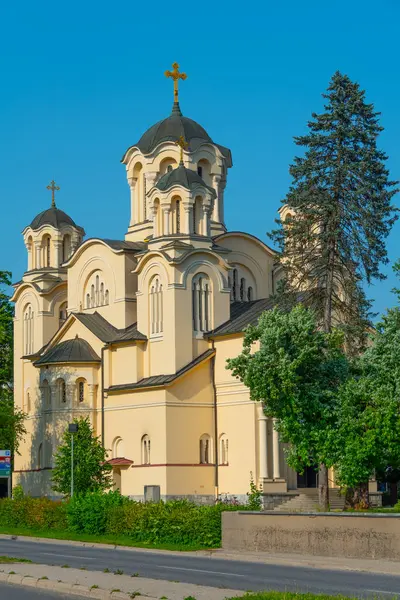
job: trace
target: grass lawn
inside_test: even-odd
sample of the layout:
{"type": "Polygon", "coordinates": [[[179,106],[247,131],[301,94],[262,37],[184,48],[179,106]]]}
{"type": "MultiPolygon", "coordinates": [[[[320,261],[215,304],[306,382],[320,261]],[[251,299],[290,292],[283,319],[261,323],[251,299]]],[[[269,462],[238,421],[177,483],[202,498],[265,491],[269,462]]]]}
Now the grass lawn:
{"type": "Polygon", "coordinates": [[[279,592],[269,591],[271,592],[251,593],[243,595],[245,596],[228,599],[225,600],[357,600],[353,597],[351,598],[346,596],[338,595],[332,596],[323,594],[321,595],[317,595],[309,593],[305,594],[298,593],[284,592],[279,592]]]}
{"type": "Polygon", "coordinates": [[[32,563],[32,561],[28,559],[11,557],[7,556],[0,556],[0,564],[17,563],[32,563]]]}
{"type": "Polygon", "coordinates": [[[38,537],[50,539],[67,540],[97,543],[141,548],[167,550],[174,551],[187,551],[210,550],[209,548],[198,545],[161,544],[150,544],[143,542],[137,542],[128,536],[118,535],[96,535],[76,533],[66,531],[44,530],[37,530],[24,528],[8,527],[1,526],[0,529],[0,534],[23,536],[38,537]]]}

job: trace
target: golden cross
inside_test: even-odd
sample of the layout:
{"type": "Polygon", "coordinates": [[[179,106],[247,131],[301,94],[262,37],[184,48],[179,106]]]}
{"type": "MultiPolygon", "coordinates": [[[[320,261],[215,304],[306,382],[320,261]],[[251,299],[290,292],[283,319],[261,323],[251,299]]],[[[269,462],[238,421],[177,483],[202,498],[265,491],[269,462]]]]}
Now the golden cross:
{"type": "Polygon", "coordinates": [[[47,187],[47,189],[52,191],[52,202],[51,206],[54,207],[56,207],[55,200],[55,191],[61,190],[59,189],[61,188],[57,186],[54,180],[53,179],[47,187]]]}
{"type": "Polygon", "coordinates": [[[188,148],[189,144],[186,142],[185,138],[181,135],[177,141],[176,140],[175,144],[180,147],[180,162],[183,163],[183,150],[188,148]]]}
{"type": "Polygon", "coordinates": [[[176,62],[172,63],[173,71],[168,71],[170,70],[165,71],[165,76],[168,78],[172,78],[174,82],[174,102],[178,104],[178,83],[179,79],[184,80],[188,77],[185,73],[180,73],[179,70],[179,64],[176,62]]]}

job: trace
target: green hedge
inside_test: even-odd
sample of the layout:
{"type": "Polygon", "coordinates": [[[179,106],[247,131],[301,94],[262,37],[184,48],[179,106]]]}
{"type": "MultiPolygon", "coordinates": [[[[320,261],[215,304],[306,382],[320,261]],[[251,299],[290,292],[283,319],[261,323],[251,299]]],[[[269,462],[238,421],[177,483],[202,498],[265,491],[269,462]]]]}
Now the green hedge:
{"type": "Polygon", "coordinates": [[[175,544],[185,546],[199,545],[205,547],[218,547],[221,542],[221,511],[245,509],[246,507],[221,504],[209,506],[200,506],[185,500],[154,503],[144,503],[136,502],[122,496],[117,492],[94,492],[81,495],[76,495],[69,501],[57,502],[46,499],[23,498],[0,500],[0,526],[23,527],[35,530],[54,530],[99,535],[129,536],[133,541],[151,544],[175,544]]]}

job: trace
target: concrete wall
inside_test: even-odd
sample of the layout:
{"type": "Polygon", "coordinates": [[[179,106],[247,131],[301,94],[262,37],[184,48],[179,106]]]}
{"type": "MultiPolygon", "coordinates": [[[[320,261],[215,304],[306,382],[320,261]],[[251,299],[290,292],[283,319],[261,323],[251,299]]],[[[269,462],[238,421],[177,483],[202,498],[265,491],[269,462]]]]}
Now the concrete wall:
{"type": "Polygon", "coordinates": [[[222,545],[224,550],[242,550],[281,553],[294,553],[334,557],[338,556],[352,558],[386,559],[400,561],[400,515],[385,514],[323,513],[312,514],[224,512],[222,516],[222,545]]]}

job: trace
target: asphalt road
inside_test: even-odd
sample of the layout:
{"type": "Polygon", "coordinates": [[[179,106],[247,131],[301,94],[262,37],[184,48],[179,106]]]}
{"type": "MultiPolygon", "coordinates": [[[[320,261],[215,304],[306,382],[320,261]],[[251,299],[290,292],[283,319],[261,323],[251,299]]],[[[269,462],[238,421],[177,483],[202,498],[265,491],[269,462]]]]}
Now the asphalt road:
{"type": "Polygon", "coordinates": [[[245,590],[259,591],[264,590],[294,591],[333,594],[342,594],[364,598],[387,598],[400,600],[400,568],[398,576],[351,571],[327,570],[294,566],[266,564],[209,558],[170,554],[163,554],[107,548],[77,547],[65,544],[56,544],[28,541],[0,539],[0,555],[5,555],[30,559],[37,563],[95,570],[101,571],[106,568],[112,571],[119,569],[130,575],[137,573],[142,577],[245,590]]]}
{"type": "Polygon", "coordinates": [[[40,589],[36,590],[30,587],[25,587],[17,585],[0,584],[0,599],[3,600],[70,600],[73,598],[79,600],[79,596],[74,596],[45,591],[40,589]]]}

